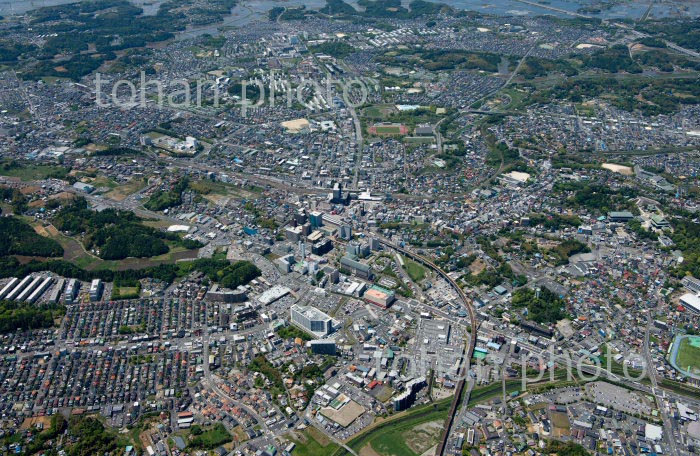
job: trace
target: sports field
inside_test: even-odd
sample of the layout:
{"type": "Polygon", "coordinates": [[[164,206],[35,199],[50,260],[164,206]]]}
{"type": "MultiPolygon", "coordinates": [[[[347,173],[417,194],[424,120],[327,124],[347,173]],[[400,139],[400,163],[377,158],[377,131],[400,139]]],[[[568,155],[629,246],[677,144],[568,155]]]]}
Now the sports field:
{"type": "Polygon", "coordinates": [[[700,373],[700,337],[696,337],[688,336],[680,340],[676,360],[677,365],[682,369],[692,373],[700,373]]]}
{"type": "Polygon", "coordinates": [[[408,129],[405,125],[399,124],[376,124],[368,128],[371,135],[381,136],[404,135],[408,134],[408,129]]]}

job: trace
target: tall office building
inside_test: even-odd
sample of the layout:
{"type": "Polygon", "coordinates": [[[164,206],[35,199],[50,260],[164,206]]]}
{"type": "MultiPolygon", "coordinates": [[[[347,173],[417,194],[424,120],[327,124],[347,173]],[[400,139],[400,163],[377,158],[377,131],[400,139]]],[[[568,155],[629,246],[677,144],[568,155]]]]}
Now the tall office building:
{"type": "Polygon", "coordinates": [[[309,217],[309,221],[310,223],[312,228],[318,228],[322,226],[323,226],[323,213],[319,211],[314,211],[310,213],[309,217]]]}

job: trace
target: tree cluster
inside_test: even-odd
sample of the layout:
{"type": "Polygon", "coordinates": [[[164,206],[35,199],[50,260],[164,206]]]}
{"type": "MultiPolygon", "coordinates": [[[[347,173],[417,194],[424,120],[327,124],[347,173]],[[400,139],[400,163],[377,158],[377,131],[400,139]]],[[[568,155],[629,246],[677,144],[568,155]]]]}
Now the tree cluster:
{"type": "Polygon", "coordinates": [[[13,255],[39,256],[42,257],[59,257],[63,255],[64,251],[60,244],[54,240],[37,234],[31,226],[25,222],[15,217],[0,217],[0,231],[3,235],[0,238],[0,256],[13,255]]]}
{"type": "Polygon", "coordinates": [[[555,322],[565,317],[565,313],[561,310],[564,306],[564,301],[545,287],[540,289],[539,298],[534,290],[527,288],[521,288],[514,291],[512,297],[512,306],[515,308],[521,308],[526,307],[528,311],[528,319],[540,323],[550,323],[555,322]]]}

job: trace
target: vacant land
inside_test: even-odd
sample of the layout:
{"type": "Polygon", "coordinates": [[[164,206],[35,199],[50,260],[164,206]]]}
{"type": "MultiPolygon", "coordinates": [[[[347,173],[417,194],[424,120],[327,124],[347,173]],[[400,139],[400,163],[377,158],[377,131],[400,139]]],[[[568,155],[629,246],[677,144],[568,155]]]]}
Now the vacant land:
{"type": "Polygon", "coordinates": [[[410,277],[414,282],[418,282],[422,281],[425,277],[426,273],[425,268],[420,264],[408,259],[409,258],[404,258],[405,269],[410,277]]]}
{"type": "MultiPolygon", "coordinates": [[[[370,456],[378,455],[385,456],[416,456],[421,454],[426,450],[420,451],[419,446],[423,444],[412,438],[407,440],[406,436],[411,436],[418,432],[427,433],[432,435],[437,427],[427,423],[435,422],[439,423],[441,428],[448,413],[451,402],[451,397],[429,405],[416,408],[404,413],[400,413],[386,420],[378,420],[364,432],[349,441],[348,445],[360,454],[370,456]]],[[[439,432],[437,432],[437,436],[431,446],[438,442],[439,432]]],[[[342,450],[338,453],[348,454],[342,450]]],[[[431,442],[425,442],[426,446],[431,442]]]]}
{"type": "Polygon", "coordinates": [[[105,194],[106,197],[111,199],[115,201],[122,201],[132,194],[144,188],[147,182],[143,179],[132,179],[132,180],[116,188],[105,194]]]}
{"type": "Polygon", "coordinates": [[[50,177],[63,178],[67,175],[68,170],[64,167],[60,166],[46,165],[39,165],[35,164],[11,161],[12,162],[5,162],[0,165],[0,175],[19,178],[20,180],[25,181],[42,180],[50,177]]]}
{"type": "Polygon", "coordinates": [[[334,443],[326,436],[315,428],[310,427],[302,432],[294,432],[289,435],[291,440],[297,445],[292,453],[296,456],[322,456],[331,455],[338,449],[338,445],[334,443]]]}

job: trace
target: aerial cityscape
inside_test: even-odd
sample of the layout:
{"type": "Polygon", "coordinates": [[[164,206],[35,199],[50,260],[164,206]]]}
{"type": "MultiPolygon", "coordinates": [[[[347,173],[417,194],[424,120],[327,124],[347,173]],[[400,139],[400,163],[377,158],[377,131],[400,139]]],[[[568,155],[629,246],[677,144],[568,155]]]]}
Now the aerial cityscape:
{"type": "Polygon", "coordinates": [[[694,455],[700,447],[700,0],[0,0],[0,454],[71,456],[115,455],[364,456],[520,455],[694,455]]]}

